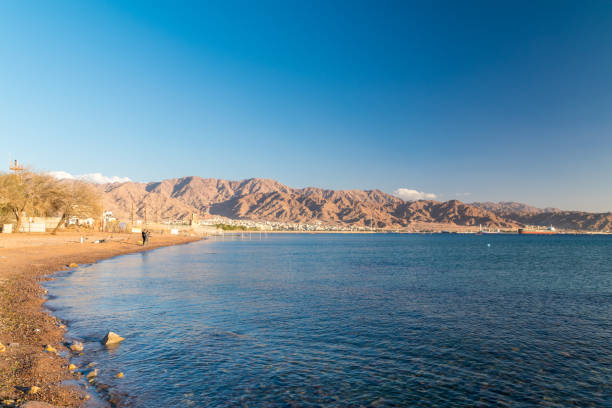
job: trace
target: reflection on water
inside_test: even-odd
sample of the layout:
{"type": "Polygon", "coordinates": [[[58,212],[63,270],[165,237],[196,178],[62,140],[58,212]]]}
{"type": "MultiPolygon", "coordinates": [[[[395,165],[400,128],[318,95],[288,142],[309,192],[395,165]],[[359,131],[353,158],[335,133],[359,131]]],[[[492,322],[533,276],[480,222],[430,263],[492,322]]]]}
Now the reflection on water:
{"type": "Polygon", "coordinates": [[[85,342],[85,355],[73,358],[80,366],[94,361],[99,370],[98,392],[124,406],[367,406],[496,405],[601,406],[609,404],[612,375],[612,240],[608,237],[437,236],[389,235],[275,235],[262,240],[214,242],[210,241],[124,256],[84,267],[46,284],[54,298],[47,303],[58,317],[69,321],[69,335],[85,342]],[[111,329],[127,339],[117,348],[109,351],[98,342],[111,329]],[[121,380],[114,377],[121,371],[126,375],[121,380]]]}

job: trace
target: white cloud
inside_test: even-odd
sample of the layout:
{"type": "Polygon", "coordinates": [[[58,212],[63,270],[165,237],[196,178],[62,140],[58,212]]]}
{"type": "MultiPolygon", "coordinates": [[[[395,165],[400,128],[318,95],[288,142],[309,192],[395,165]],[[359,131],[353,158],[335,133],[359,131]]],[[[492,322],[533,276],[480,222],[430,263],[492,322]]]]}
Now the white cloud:
{"type": "Polygon", "coordinates": [[[394,195],[407,201],[422,200],[432,200],[437,198],[437,194],[422,192],[412,189],[404,188],[399,188],[393,192],[394,195]]]}
{"type": "Polygon", "coordinates": [[[80,180],[99,184],[120,182],[118,183],[128,182],[132,180],[127,177],[123,177],[113,176],[111,177],[105,176],[100,173],[91,173],[79,175],[73,175],[67,172],[63,171],[54,171],[47,173],[50,175],[58,179],[65,179],[80,180]]]}

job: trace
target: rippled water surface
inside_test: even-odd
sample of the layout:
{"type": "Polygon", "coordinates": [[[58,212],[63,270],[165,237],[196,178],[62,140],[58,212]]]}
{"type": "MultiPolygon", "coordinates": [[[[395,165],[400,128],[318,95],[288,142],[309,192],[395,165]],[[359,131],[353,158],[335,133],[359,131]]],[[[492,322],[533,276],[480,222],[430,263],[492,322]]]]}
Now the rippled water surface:
{"type": "Polygon", "coordinates": [[[255,233],[250,240],[207,241],[120,257],[76,269],[46,284],[52,298],[46,303],[53,313],[68,322],[69,336],[85,341],[85,354],[72,360],[80,365],[94,361],[99,369],[98,394],[130,407],[199,406],[465,406],[484,405],[612,406],[612,236],[557,236],[553,237],[430,235],[273,235],[260,239],[255,233]],[[109,328],[127,339],[118,347],[107,351],[98,342],[109,328]],[[122,380],[113,377],[120,370],[126,375],[122,380]]]}

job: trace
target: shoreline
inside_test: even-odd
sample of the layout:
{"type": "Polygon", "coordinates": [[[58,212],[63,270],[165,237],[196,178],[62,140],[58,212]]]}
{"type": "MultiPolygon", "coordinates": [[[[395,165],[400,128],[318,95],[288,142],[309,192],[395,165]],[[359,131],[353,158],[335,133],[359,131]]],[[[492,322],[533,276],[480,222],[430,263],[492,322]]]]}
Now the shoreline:
{"type": "Polygon", "coordinates": [[[29,233],[0,235],[0,344],[0,395],[0,407],[18,406],[27,401],[41,401],[64,407],[79,407],[86,401],[87,395],[81,387],[60,384],[66,380],[74,380],[79,377],[68,369],[70,354],[64,344],[65,325],[44,307],[46,291],[39,282],[53,279],[55,273],[70,269],[69,264],[89,264],[122,255],[152,250],[161,247],[184,244],[200,240],[199,236],[154,235],[147,246],[138,245],[140,234],[78,233],[67,232],[56,235],[29,233]],[[57,352],[44,351],[45,345],[51,345],[57,352]],[[93,242],[104,238],[102,244],[93,242]],[[84,243],[80,243],[80,236],[84,237],[84,243]]]}
{"type": "MultiPolygon", "coordinates": [[[[340,235],[384,235],[388,234],[411,235],[442,235],[446,234],[463,235],[520,235],[517,230],[505,230],[498,232],[481,232],[473,230],[450,229],[448,230],[424,231],[398,231],[394,230],[360,231],[294,231],[268,230],[254,231],[244,230],[246,231],[235,230],[225,231],[221,234],[211,235],[211,237],[233,236],[238,235],[245,235],[250,233],[254,235],[259,234],[295,234],[312,235],[316,234],[325,235],[331,235],[335,234],[340,235]]],[[[578,230],[580,231],[557,231],[551,236],[560,235],[612,235],[612,232],[602,231],[578,230]]]]}

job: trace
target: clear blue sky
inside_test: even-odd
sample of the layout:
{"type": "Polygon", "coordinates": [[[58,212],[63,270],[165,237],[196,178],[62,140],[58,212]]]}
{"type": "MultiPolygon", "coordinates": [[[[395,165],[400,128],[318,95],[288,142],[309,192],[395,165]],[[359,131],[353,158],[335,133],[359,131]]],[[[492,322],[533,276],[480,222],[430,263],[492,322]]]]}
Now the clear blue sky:
{"type": "Polygon", "coordinates": [[[144,181],[192,175],[233,179],[256,177],[274,178],[293,187],[314,186],[338,189],[407,188],[435,194],[442,200],[457,198],[465,201],[514,200],[542,206],[601,211],[612,211],[612,1],[511,1],[385,2],[281,1],[209,2],[49,1],[28,2],[0,1],[0,135],[3,151],[41,170],[61,170],[76,174],[99,172],[144,181]]]}

